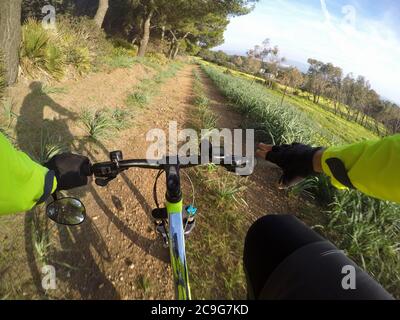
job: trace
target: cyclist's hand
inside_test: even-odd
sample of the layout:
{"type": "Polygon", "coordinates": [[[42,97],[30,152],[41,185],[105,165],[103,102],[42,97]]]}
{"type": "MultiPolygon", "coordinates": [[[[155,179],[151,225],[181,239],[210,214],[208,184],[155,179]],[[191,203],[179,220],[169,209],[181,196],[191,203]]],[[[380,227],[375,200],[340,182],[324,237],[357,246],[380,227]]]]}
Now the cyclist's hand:
{"type": "Polygon", "coordinates": [[[301,181],[308,176],[316,174],[320,169],[316,168],[315,161],[317,153],[319,155],[322,148],[314,148],[307,145],[296,143],[289,145],[274,146],[262,144],[259,145],[257,151],[257,156],[273,163],[279,166],[284,171],[280,181],[282,187],[290,187],[301,181]]]}
{"type": "Polygon", "coordinates": [[[91,170],[91,165],[90,160],[86,157],[68,153],[63,154],[57,155],[44,165],[46,167],[50,170],[54,171],[57,181],[57,191],[64,190],[68,190],[79,187],[87,185],[88,181],[88,177],[92,175],[91,170]]]}

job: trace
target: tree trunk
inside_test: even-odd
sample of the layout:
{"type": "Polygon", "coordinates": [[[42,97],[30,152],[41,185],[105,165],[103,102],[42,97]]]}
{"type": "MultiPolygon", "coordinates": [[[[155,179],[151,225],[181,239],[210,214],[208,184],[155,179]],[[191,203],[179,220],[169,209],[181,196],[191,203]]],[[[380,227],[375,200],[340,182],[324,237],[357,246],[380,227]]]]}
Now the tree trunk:
{"type": "Polygon", "coordinates": [[[99,28],[101,28],[104,22],[105,17],[107,13],[109,6],[109,0],[99,0],[99,6],[96,14],[94,18],[95,23],[97,24],[99,28]]]}
{"type": "Polygon", "coordinates": [[[21,6],[22,0],[16,0],[10,1],[0,0],[0,50],[4,57],[4,65],[6,72],[5,79],[7,84],[12,84],[16,82],[18,76],[19,62],[19,51],[21,40],[21,6]]]}
{"type": "Polygon", "coordinates": [[[140,57],[144,57],[146,53],[148,44],[150,37],[150,33],[151,21],[153,14],[153,10],[150,10],[150,11],[145,18],[143,25],[142,36],[140,43],[138,55],[140,57]]]}
{"type": "Polygon", "coordinates": [[[334,101],[334,114],[337,115],[338,107],[338,103],[335,99],[334,101]]]}
{"type": "Polygon", "coordinates": [[[175,43],[176,41],[177,40],[173,39],[170,45],[168,56],[169,59],[172,59],[175,46],[175,43]]]}
{"type": "Polygon", "coordinates": [[[177,55],[178,55],[180,46],[180,42],[178,41],[175,46],[175,47],[172,58],[173,60],[176,59],[177,55]]]}
{"type": "Polygon", "coordinates": [[[165,33],[166,27],[164,26],[162,26],[161,31],[162,29],[161,38],[161,42],[163,45],[165,38],[165,33]]]}
{"type": "Polygon", "coordinates": [[[282,97],[281,103],[281,107],[282,107],[284,100],[285,97],[287,92],[288,86],[286,86],[282,97]]]}

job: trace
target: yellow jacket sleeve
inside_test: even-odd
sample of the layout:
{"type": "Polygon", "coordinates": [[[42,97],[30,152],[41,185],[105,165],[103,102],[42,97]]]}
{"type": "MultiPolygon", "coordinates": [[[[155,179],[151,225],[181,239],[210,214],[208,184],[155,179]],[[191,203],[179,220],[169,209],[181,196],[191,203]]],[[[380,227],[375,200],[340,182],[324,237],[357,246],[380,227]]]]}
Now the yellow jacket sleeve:
{"type": "Polygon", "coordinates": [[[16,150],[6,138],[0,132],[0,168],[1,172],[0,195],[0,215],[26,211],[34,207],[37,203],[44,202],[51,193],[55,191],[57,183],[53,172],[33,161],[24,153],[16,150]]]}
{"type": "Polygon", "coordinates": [[[330,147],[324,151],[322,158],[322,166],[324,173],[328,175],[331,179],[332,184],[339,189],[351,188],[355,188],[368,195],[379,199],[392,201],[400,203],[400,135],[395,135],[376,141],[367,141],[350,145],[330,147]]]}

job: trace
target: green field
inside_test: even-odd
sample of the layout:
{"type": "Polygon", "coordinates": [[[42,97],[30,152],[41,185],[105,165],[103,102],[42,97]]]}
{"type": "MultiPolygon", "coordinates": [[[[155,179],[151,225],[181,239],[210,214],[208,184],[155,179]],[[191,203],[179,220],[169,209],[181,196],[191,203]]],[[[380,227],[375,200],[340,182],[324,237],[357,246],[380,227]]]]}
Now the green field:
{"type": "MultiPolygon", "coordinates": [[[[306,92],[299,92],[299,95],[286,95],[284,102],[284,107],[295,108],[300,110],[307,114],[307,117],[315,123],[315,129],[323,133],[324,139],[321,140],[328,144],[335,143],[352,143],[352,142],[379,138],[376,132],[372,131],[357,123],[345,119],[339,116],[334,114],[334,109],[330,100],[321,97],[319,104],[315,104],[309,99],[310,94],[306,92]]],[[[243,83],[250,87],[252,92],[259,91],[262,87],[263,95],[273,104],[280,104],[282,97],[283,86],[277,85],[280,90],[273,90],[260,85],[254,82],[264,82],[265,79],[233,70],[228,71],[237,78],[245,81],[243,83]]],[[[227,68],[215,65],[209,62],[203,61],[201,63],[206,66],[210,66],[221,72],[225,72],[227,68]]],[[[340,104],[339,110],[344,113],[346,108],[340,104]]],[[[381,132],[385,132],[383,125],[379,125],[381,132]]],[[[289,89],[288,92],[293,93],[294,89],[289,89]]],[[[373,120],[367,117],[367,123],[373,120]]]]}

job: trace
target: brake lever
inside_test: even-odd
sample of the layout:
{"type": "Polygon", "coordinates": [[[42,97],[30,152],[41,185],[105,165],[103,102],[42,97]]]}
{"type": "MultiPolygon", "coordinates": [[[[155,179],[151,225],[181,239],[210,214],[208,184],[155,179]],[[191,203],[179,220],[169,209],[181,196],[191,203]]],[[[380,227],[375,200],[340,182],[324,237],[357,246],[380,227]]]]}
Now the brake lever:
{"type": "Polygon", "coordinates": [[[110,182],[116,178],[116,175],[115,177],[103,178],[96,178],[95,181],[96,185],[100,186],[101,187],[106,187],[108,184],[110,182]]]}

